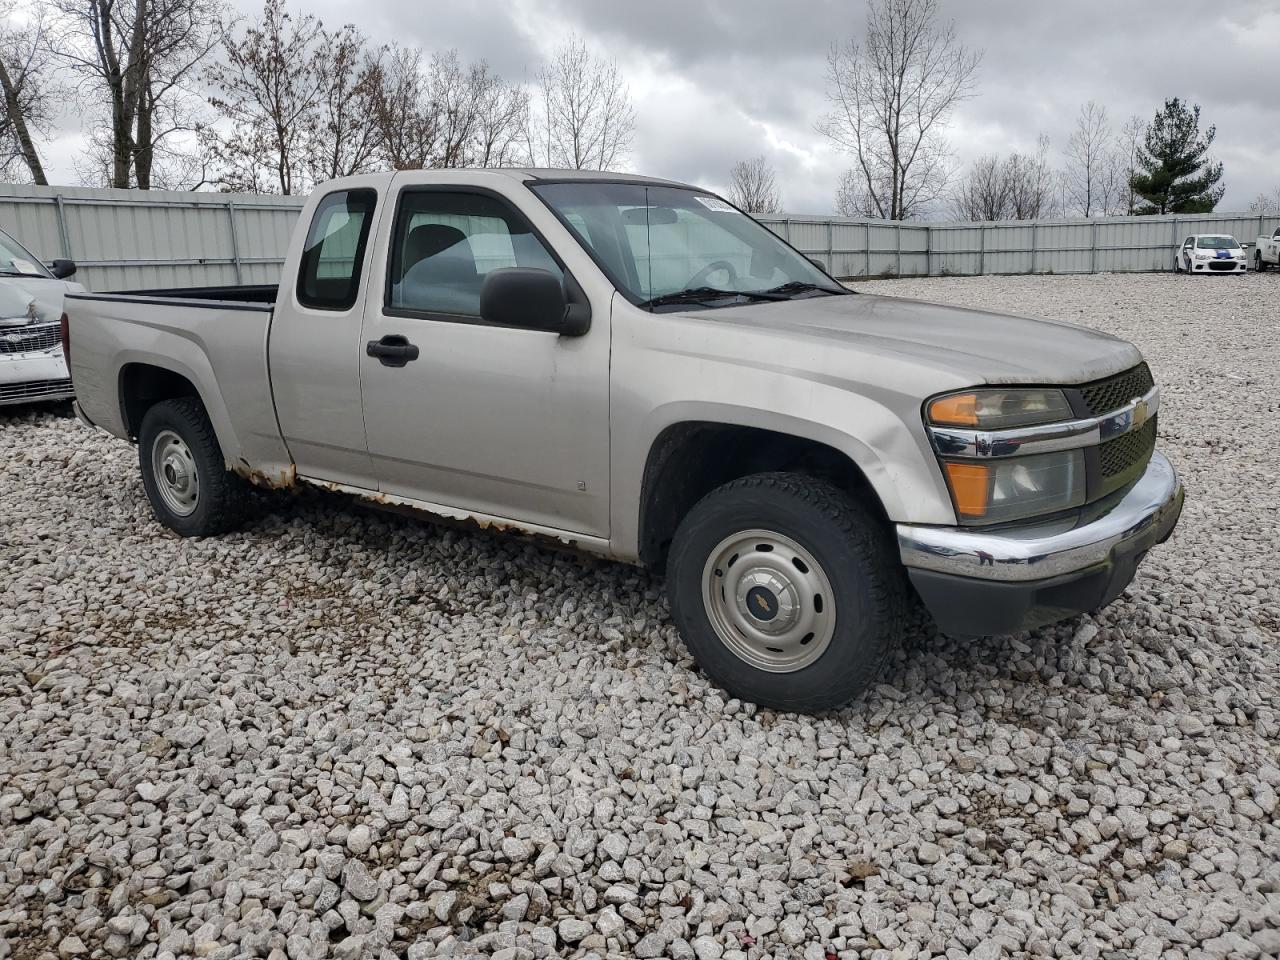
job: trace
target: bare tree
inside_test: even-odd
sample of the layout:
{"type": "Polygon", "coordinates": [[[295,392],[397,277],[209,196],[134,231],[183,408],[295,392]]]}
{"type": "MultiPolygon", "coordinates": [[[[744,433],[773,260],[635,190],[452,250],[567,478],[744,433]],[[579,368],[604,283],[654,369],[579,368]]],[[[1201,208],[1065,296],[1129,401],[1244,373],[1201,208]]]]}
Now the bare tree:
{"type": "Polygon", "coordinates": [[[1144,141],[1146,132],[1146,122],[1138,115],[1131,115],[1122,128],[1119,143],[1117,163],[1120,169],[1120,177],[1119,194],[1116,205],[1124,214],[1131,215],[1135,213],[1139,198],[1132,185],[1133,176],[1138,172],[1138,153],[1144,141]]]}
{"type": "Polygon", "coordinates": [[[266,0],[261,19],[245,29],[240,36],[228,36],[224,43],[224,61],[213,64],[205,73],[216,92],[209,101],[229,122],[229,132],[210,131],[210,147],[223,168],[220,180],[229,189],[277,192],[288,195],[307,189],[306,152],[313,144],[318,111],[328,89],[323,56],[329,45],[320,20],[308,14],[296,20],[284,8],[283,0],[266,0]]]}
{"type": "Polygon", "coordinates": [[[986,155],[975,160],[967,173],[959,182],[951,202],[952,212],[957,219],[967,221],[992,221],[1004,219],[1008,216],[1011,189],[1004,166],[997,155],[986,155]]]}
{"type": "Polygon", "coordinates": [[[37,185],[47,185],[47,180],[36,144],[35,136],[46,136],[53,122],[52,102],[55,89],[52,66],[44,39],[45,27],[43,10],[30,22],[19,26],[12,1],[4,0],[0,5],[0,91],[4,94],[0,118],[0,173],[9,178],[25,167],[27,176],[37,185]]]}
{"type": "Polygon", "coordinates": [[[1066,151],[1067,162],[1066,173],[1069,200],[1074,211],[1085,217],[1109,213],[1113,202],[1112,193],[1116,186],[1116,177],[1112,160],[1113,136],[1106,108],[1091,99],[1081,107],[1075,130],[1068,141],[1066,151]]]}
{"type": "Polygon", "coordinates": [[[955,105],[970,96],[982,54],[958,43],[953,23],[939,24],[936,0],[872,0],[868,9],[865,40],[861,44],[853,40],[832,48],[828,57],[827,83],[831,111],[818,123],[818,130],[854,157],[854,174],[861,182],[861,192],[877,217],[894,220],[905,220],[942,194],[950,177],[950,156],[942,131],[955,105]]]}
{"type": "Polygon", "coordinates": [[[565,167],[573,169],[612,170],[624,163],[634,134],[635,118],[630,96],[616,63],[593,55],[582,38],[573,36],[556,51],[551,61],[543,67],[538,76],[540,99],[538,117],[532,122],[531,139],[537,159],[550,167],[565,167]]]}
{"type": "Polygon", "coordinates": [[[763,154],[751,159],[737,162],[732,168],[729,198],[734,205],[749,213],[769,214],[778,212],[781,208],[780,200],[775,181],[775,173],[763,154]]]}
{"type": "Polygon", "coordinates": [[[1054,215],[1060,209],[1057,195],[1062,188],[1062,179],[1048,164],[1049,139],[1041,134],[1034,153],[1012,153],[1002,160],[996,154],[978,158],[960,182],[951,199],[952,212],[959,219],[975,221],[1025,220],[1054,215]]]}
{"type": "Polygon", "coordinates": [[[54,50],[81,80],[81,89],[91,104],[103,107],[106,116],[96,121],[90,137],[109,146],[109,170],[105,179],[110,186],[150,188],[157,156],[168,157],[176,150],[175,140],[199,130],[199,101],[191,87],[199,67],[222,37],[221,4],[207,0],[52,0],[58,26],[54,50]]]}
{"type": "Polygon", "coordinates": [[[428,94],[428,83],[423,68],[421,51],[415,48],[393,47],[380,68],[380,83],[374,101],[374,117],[379,133],[381,151],[385,162],[396,170],[425,168],[431,166],[439,130],[439,117],[428,94]]]}
{"type": "Polygon", "coordinates": [[[420,51],[394,47],[383,64],[373,111],[384,162],[395,169],[415,169],[428,167],[505,166],[524,160],[529,103],[527,91],[502,80],[482,61],[464,66],[455,50],[435,54],[425,66],[420,51]]]}
{"type": "Polygon", "coordinates": [[[375,104],[381,85],[381,50],[369,51],[365,39],[353,25],[348,24],[335,33],[322,36],[317,53],[325,65],[321,94],[315,103],[315,114],[306,125],[308,134],[302,165],[312,183],[370,172],[379,168],[380,126],[377,120],[375,104]]]}
{"type": "Polygon", "coordinates": [[[1260,192],[1250,204],[1249,212],[1265,215],[1280,215],[1280,186],[1278,186],[1269,194],[1260,192]]]}

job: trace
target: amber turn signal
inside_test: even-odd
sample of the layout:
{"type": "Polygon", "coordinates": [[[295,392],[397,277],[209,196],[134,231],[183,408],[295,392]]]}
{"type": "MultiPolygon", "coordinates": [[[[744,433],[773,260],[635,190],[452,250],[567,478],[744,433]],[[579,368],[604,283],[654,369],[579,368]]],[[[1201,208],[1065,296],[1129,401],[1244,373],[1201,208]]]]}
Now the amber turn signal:
{"type": "Polygon", "coordinates": [[[928,414],[929,421],[937,425],[972,427],[977,427],[979,423],[978,410],[978,396],[974,393],[948,395],[937,399],[929,405],[928,414]]]}
{"type": "Polygon", "coordinates": [[[984,464],[945,462],[944,464],[957,511],[964,518],[981,518],[987,514],[991,485],[991,468],[984,464]]]}

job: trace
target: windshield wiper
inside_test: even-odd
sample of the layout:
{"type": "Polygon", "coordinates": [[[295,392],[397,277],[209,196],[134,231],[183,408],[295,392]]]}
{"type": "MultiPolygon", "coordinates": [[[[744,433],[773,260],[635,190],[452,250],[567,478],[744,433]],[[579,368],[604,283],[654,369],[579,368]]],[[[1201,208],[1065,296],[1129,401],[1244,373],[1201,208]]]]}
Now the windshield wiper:
{"type": "Polygon", "coordinates": [[[791,298],[784,293],[777,293],[770,291],[745,291],[727,290],[705,286],[672,292],[657,296],[641,302],[639,306],[643,308],[666,305],[689,303],[699,303],[712,300],[728,298],[745,298],[764,301],[778,301],[791,298]]]}
{"type": "Polygon", "coordinates": [[[762,292],[776,294],[789,294],[819,291],[834,295],[842,295],[852,292],[846,289],[838,289],[823,285],[804,281],[790,281],[762,292]]]}

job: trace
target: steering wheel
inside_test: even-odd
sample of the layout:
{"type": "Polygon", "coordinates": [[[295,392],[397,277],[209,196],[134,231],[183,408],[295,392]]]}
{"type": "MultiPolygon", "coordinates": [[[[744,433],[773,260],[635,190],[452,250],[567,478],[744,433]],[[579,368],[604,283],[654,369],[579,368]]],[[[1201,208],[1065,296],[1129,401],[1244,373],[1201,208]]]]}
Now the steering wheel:
{"type": "Polygon", "coordinates": [[[717,260],[708,264],[695,273],[686,283],[686,290],[707,285],[707,280],[711,274],[718,270],[723,270],[728,273],[730,284],[736,286],[739,276],[733,264],[725,260],[717,260]]]}

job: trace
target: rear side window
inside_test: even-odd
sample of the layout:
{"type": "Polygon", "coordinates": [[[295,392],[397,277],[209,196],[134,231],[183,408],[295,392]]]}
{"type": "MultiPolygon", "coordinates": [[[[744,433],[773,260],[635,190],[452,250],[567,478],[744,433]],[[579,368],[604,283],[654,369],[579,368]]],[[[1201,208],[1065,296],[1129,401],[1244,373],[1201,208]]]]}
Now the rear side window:
{"type": "Polygon", "coordinates": [[[298,301],[305,306],[318,309],[347,310],[355,304],[360,283],[362,265],[376,199],[375,191],[366,189],[334,192],[324,197],[318,206],[309,229],[302,258],[297,291],[298,301]]]}

